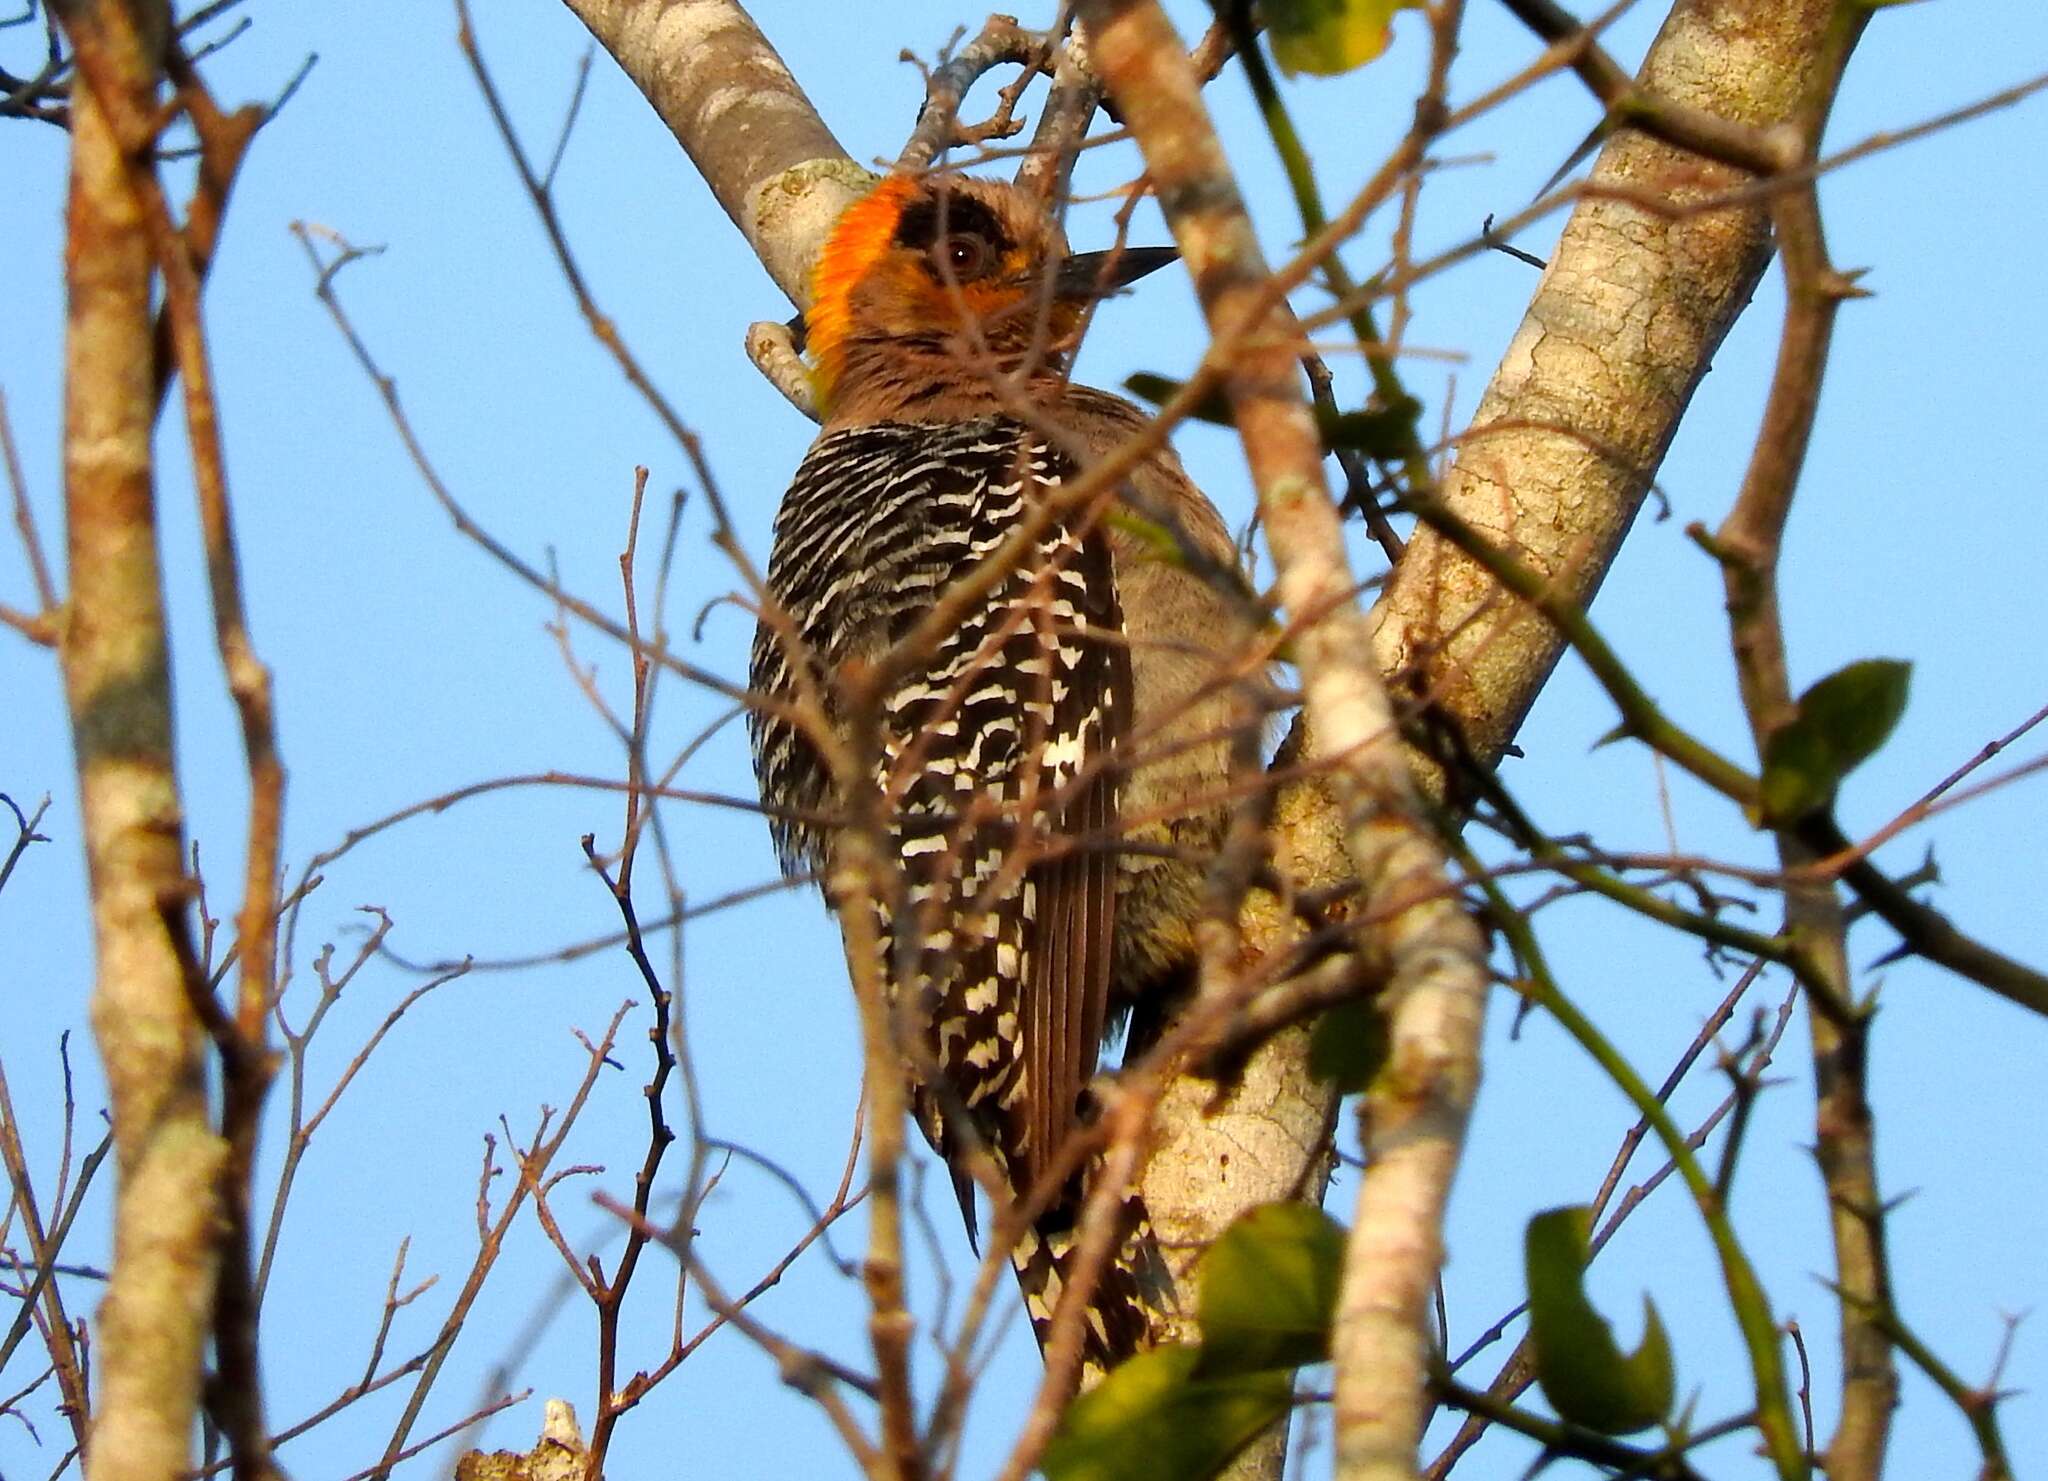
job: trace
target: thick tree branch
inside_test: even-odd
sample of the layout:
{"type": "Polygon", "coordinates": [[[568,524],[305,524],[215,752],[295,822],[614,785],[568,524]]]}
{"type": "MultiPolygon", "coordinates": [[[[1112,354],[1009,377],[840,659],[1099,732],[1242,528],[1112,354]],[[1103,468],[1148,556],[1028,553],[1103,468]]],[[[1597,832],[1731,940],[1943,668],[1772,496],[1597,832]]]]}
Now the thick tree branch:
{"type": "Polygon", "coordinates": [[[779,287],[799,309],[808,306],[810,265],[839,213],[872,183],[872,177],[849,157],[810,103],[774,49],[735,0],[564,0],[654,106],[779,287]]]}
{"type": "MultiPolygon", "coordinates": [[[[1526,317],[1474,420],[1474,437],[1446,482],[1443,498],[1463,527],[1480,526],[1550,578],[1544,596],[1557,605],[1589,601],[1636,511],[1695,387],[1769,259],[1770,205],[1659,218],[1621,200],[1588,198],[1573,213],[1526,317]]],[[[1847,48],[1833,26],[1838,8],[1827,0],[1719,3],[1679,0],[1626,97],[1598,52],[1583,53],[1579,73],[1610,106],[1648,97],[1757,129],[1800,120],[1780,169],[1790,175],[1812,154],[1847,48]]],[[[1562,637],[1544,639],[1520,603],[1483,613],[1500,589],[1442,533],[1422,530],[1375,614],[1382,654],[1427,667],[1482,760],[1496,760],[1554,664],[1562,637]]],[[[1666,138],[1625,131],[1609,142],[1593,172],[1593,183],[1654,191],[1680,205],[1745,179],[1733,165],[1687,154],[1666,138]]],[[[1789,489],[1804,451],[1803,392],[1787,386],[1757,448],[1765,486],[1789,489]]],[[[1807,960],[1847,1002],[1847,977],[1825,889],[1794,906],[1789,926],[1806,934],[1807,960]]],[[[1834,1064],[1848,1032],[1860,1061],[1861,1028],[1842,1029],[1818,1011],[1813,1016],[1829,1101],[1845,1112],[1861,1097],[1834,1064]]],[[[1819,361],[1808,356],[1812,316],[1794,309],[1799,387],[1816,393],[1819,361]]],[[[1882,1454],[1883,1420],[1858,1400],[1851,1448],[1882,1454]]],[[[1552,41],[1563,35],[1556,6],[1514,0],[1510,7],[1552,41]]],[[[1874,1401],[1886,1366],[1859,1337],[1853,1361],[1874,1401]]],[[[1854,1238],[1848,1221],[1877,1212],[1861,1199],[1837,1215],[1837,1235],[1854,1238]]],[[[1883,1255],[1873,1233],[1871,1262],[1853,1262],[1880,1280],[1883,1255]]],[[[1711,148],[1713,132],[1695,130],[1692,142],[1711,148]]]]}
{"type": "Polygon", "coordinates": [[[1200,83],[1174,30],[1153,0],[1083,0],[1078,10],[1089,31],[1096,67],[1143,151],[1157,193],[1214,334],[1234,333],[1258,322],[1267,332],[1241,347],[1224,373],[1224,388],[1246,449],[1304,688],[1312,758],[1327,764],[1348,850],[1369,911],[1384,917],[1373,935],[1388,964],[1389,1062],[1367,1097],[1367,1159],[1332,1343],[1337,1364],[1337,1473],[1347,1478],[1412,1476],[1423,1422],[1427,1302],[1441,1262],[1441,1223],[1478,1077],[1478,1048],[1489,981],[1484,940],[1445,881],[1444,855],[1422,816],[1392,705],[1372,663],[1367,627],[1356,606],[1337,510],[1322,479],[1323,451],[1299,376],[1292,314],[1267,291],[1271,277],[1200,96],[1200,83]]]}
{"type": "Polygon", "coordinates": [[[1507,7],[1544,41],[1570,49],[1572,69],[1608,110],[1610,122],[1630,125],[1677,148],[1763,174],[1773,173],[1790,161],[1781,148],[1782,137],[1700,107],[1653,94],[1629,75],[1599,46],[1595,37],[1553,0],[1503,0],[1507,7]]]}
{"type": "MultiPolygon", "coordinates": [[[[1510,547],[1575,602],[1590,600],[1632,521],[1694,390],[1769,259],[1769,220],[1764,206],[1661,218],[1620,200],[1589,197],[1573,212],[1521,326],[1485,394],[1441,496],[1451,511],[1510,547]]],[[[1495,580],[1433,531],[1419,530],[1372,615],[1377,649],[1386,670],[1420,669],[1428,689],[1463,726],[1473,753],[1488,763],[1500,757],[1562,652],[1563,639],[1539,614],[1504,596],[1495,580]]],[[[1639,80],[1642,94],[1758,128],[1790,119],[1820,69],[1831,0],[1678,0],[1647,57],[1639,80]]],[[[1655,192],[1680,205],[1742,182],[1743,172],[1630,129],[1610,140],[1592,173],[1592,184],[1655,192]]]]}
{"type": "Polygon", "coordinates": [[[98,964],[92,1016],[111,1097],[118,1171],[114,1266],[98,1326],[98,1400],[86,1465],[91,1481],[160,1481],[188,1468],[212,1295],[219,1267],[218,1185],[227,1149],[211,1127],[205,1081],[205,1043],[191,990],[181,807],[173,767],[170,680],[155,526],[151,429],[155,413],[151,240],[128,171],[155,147],[154,127],[123,131],[121,120],[153,120],[169,6],[69,0],[55,8],[77,51],[99,58],[91,84],[74,90],[69,214],[65,474],[70,590],[60,647],[77,755],[98,964]]]}
{"type": "MultiPolygon", "coordinates": [[[[1667,218],[1615,199],[1588,200],[1575,215],[1443,494],[1455,515],[1506,545],[1575,603],[1589,599],[1630,522],[1690,394],[1768,257],[1764,208],[1687,215],[1682,206],[1748,178],[1735,166],[1686,154],[1659,139],[1624,130],[1604,150],[1595,183],[1668,196],[1680,209],[1667,218]]],[[[1282,1034],[1255,1056],[1219,1117],[1210,1083],[1192,1079],[1169,1095],[1145,1196],[1167,1241],[1197,1250],[1240,1207],[1310,1185],[1331,1103],[1305,1074],[1304,1035],[1282,1034]],[[1174,1225],[1172,1184],[1184,1186],[1189,1225],[1174,1225]],[[1245,1157],[1245,1135],[1260,1136],[1260,1155],[1245,1157]],[[1219,1201],[1213,1173],[1231,1168],[1219,1201]]],[[[1563,643],[1544,617],[1503,596],[1490,575],[1425,529],[1372,618],[1375,648],[1386,671],[1423,668],[1422,682],[1465,727],[1476,755],[1496,760],[1554,664],[1563,643]]],[[[1607,101],[1631,109],[1655,99],[1659,134],[1699,139],[1721,156],[1761,163],[1815,72],[1823,0],[1679,0],[1633,95],[1623,96],[1593,61],[1607,101]]],[[[1325,586],[1350,590],[1340,564],[1316,564],[1321,541],[1318,454],[1292,374],[1250,353],[1230,367],[1277,551],[1284,543],[1290,612],[1327,610],[1325,586]]],[[[1366,649],[1360,633],[1347,651],[1342,618],[1310,630],[1311,711],[1340,717],[1336,731],[1318,730],[1317,747],[1355,769],[1393,735],[1378,688],[1348,660],[1366,649]]],[[[691,66],[687,47],[652,45],[651,23],[643,24],[637,55],[624,23],[653,7],[567,0],[614,52],[688,146],[691,112],[672,100],[707,95],[709,82],[663,79],[691,66]]],[[[1400,854],[1410,829],[1362,823],[1355,775],[1341,813],[1312,787],[1280,801],[1279,846],[1343,874],[1347,844],[1400,854]]],[[[1219,238],[1203,239],[1207,213],[1161,178],[1162,197],[1225,338],[1246,327],[1229,321],[1231,294],[1264,269],[1214,266],[1219,238]]],[[[763,227],[739,209],[749,176],[691,148],[735,219],[760,251],[763,227]]],[[[1107,0],[1079,8],[1091,27],[1091,60],[1108,81],[1102,27],[1153,8],[1107,0]]],[[[1469,1082],[1433,1104],[1437,1149],[1453,1148],[1457,1101],[1469,1082]]],[[[805,265],[830,219],[825,212],[810,236],[786,233],[774,250],[805,265]]],[[[1412,1440],[1392,1442],[1405,1418],[1378,1432],[1391,1465],[1412,1467],[1412,1440]]],[[[1438,1020],[1438,1046],[1476,1030],[1477,984],[1463,1021],[1438,1020]]],[[[1185,53],[1161,45],[1129,65],[1177,68],[1185,53]]],[[[1186,160],[1182,181],[1206,180],[1213,161],[1186,160]]],[[[1418,1184],[1441,1188],[1450,1163],[1443,1158],[1418,1184]]],[[[1410,1407],[1420,1395],[1419,1360],[1405,1383],[1410,1407]]],[[[1387,1268],[1429,1268],[1428,1251],[1387,1268]]],[[[802,278],[771,268],[799,300],[802,278]]],[[[682,10],[738,11],[698,0],[682,10]]],[[[1259,927],[1247,923],[1245,945],[1256,950],[1259,927]]]]}

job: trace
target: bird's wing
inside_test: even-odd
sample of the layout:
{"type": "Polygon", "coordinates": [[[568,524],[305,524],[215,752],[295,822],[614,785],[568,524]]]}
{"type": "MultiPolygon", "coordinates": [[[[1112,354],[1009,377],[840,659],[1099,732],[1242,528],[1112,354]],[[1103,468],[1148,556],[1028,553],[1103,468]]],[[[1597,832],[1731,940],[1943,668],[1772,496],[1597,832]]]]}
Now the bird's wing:
{"type": "Polygon", "coordinates": [[[1116,888],[1117,786],[1107,762],[1130,725],[1130,652],[1116,637],[1122,623],[1106,539],[1091,534],[1074,544],[1069,560],[1055,571],[1041,621],[1050,663],[1047,738],[1037,749],[1037,782],[1043,796],[1060,800],[1041,811],[1049,857],[1029,866],[1024,878],[1037,906],[1026,942],[1024,1054],[1028,1085],[1030,1167],[1016,1178],[1020,1193],[1055,1156],[1080,1113],[1080,1097],[1096,1066],[1109,1000],[1116,888]]]}
{"type": "MultiPolygon", "coordinates": [[[[890,929],[897,946],[891,982],[917,979],[917,1013],[939,1075],[917,1094],[920,1122],[949,1161],[971,1227],[973,1207],[952,1115],[963,1110],[1018,1192],[1028,1189],[1074,1123],[1080,1093],[1094,1070],[1108,1002],[1116,869],[1106,845],[1115,829],[1116,789],[1102,762],[1129,721],[1129,655],[1113,637],[1121,623],[1107,538],[1074,522],[1054,521],[1037,534],[1021,562],[961,611],[886,701],[880,783],[889,799],[905,894],[890,929]]],[[[925,615],[1010,541],[1039,499],[1069,471],[1064,459],[1019,429],[995,430],[895,475],[924,483],[918,516],[929,521],[912,543],[937,565],[893,589],[921,588],[925,599],[893,607],[885,623],[892,643],[915,633],[925,615]]]]}

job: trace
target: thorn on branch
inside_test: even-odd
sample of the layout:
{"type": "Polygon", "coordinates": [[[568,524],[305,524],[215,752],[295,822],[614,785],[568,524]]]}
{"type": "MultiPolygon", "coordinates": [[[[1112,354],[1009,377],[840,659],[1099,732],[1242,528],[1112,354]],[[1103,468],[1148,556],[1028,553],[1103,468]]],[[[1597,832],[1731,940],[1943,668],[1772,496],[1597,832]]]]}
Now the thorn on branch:
{"type": "Polygon", "coordinates": [[[1540,271],[1548,268],[1546,260],[1511,244],[1494,233],[1495,216],[1490,213],[1483,220],[1481,235],[1483,245],[1534,267],[1540,271]]]}

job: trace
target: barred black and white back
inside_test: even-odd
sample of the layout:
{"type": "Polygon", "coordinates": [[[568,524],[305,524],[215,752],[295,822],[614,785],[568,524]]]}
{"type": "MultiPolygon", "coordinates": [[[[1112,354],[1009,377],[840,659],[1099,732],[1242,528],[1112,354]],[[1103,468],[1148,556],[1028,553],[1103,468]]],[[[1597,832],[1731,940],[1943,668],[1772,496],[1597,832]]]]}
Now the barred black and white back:
{"type": "MultiPolygon", "coordinates": [[[[1076,1121],[1109,1013],[1116,905],[1117,742],[1131,727],[1131,669],[1107,535],[1084,522],[1051,521],[1023,559],[912,665],[884,702],[878,776],[902,881],[894,912],[884,910],[885,980],[921,1030],[936,1082],[912,1077],[919,1124],[948,1163],[971,1231],[975,1220],[967,1160],[978,1143],[1020,1194],[1030,1189],[1076,1121]]],[[[826,696],[840,663],[876,656],[911,633],[952,583],[1008,542],[1035,501],[1072,474],[1072,464],[1018,421],[995,417],[942,425],[877,423],[823,435],[801,464],[778,514],[767,580],[770,599],[788,616],[826,696]]],[[[749,716],[756,768],[782,865],[792,873],[828,871],[838,794],[817,751],[785,720],[757,709],[749,716]]],[[[1062,1283],[1083,1183],[1076,1177],[1012,1255],[1041,1337],[1062,1283]]],[[[1098,1286],[1083,1342],[1090,1361],[1104,1365],[1129,1352],[1144,1333],[1134,1249],[1126,1249],[1098,1286]]],[[[792,654],[764,621],[754,643],[750,678],[755,691],[787,700],[796,696],[792,654]]],[[[1150,1235],[1134,1228],[1139,1253],[1150,1235]]]]}

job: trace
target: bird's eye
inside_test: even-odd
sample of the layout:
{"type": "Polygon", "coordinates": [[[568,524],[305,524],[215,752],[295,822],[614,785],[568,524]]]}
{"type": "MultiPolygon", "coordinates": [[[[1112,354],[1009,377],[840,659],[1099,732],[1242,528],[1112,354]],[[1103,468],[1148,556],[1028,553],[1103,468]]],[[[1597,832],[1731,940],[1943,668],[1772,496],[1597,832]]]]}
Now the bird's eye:
{"type": "Polygon", "coordinates": [[[989,246],[982,237],[969,233],[955,233],[944,238],[939,244],[935,254],[943,273],[959,280],[965,280],[977,276],[986,268],[989,256],[989,246]]]}

